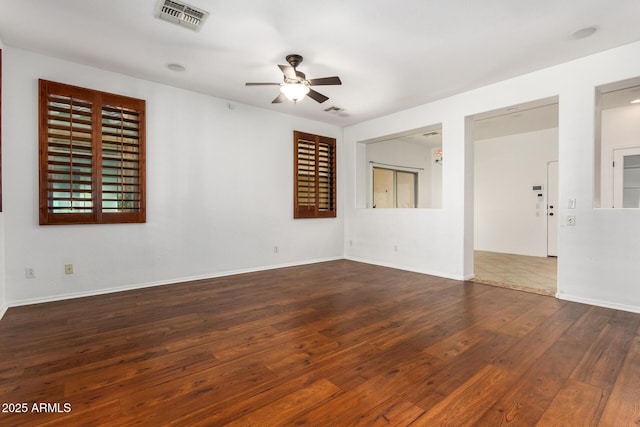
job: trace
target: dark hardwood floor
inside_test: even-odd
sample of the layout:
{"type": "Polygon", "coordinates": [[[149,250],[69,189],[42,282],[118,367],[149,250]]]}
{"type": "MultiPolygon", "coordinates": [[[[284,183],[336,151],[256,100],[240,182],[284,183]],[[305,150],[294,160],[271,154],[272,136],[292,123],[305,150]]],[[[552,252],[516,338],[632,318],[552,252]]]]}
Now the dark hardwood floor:
{"type": "Polygon", "coordinates": [[[0,324],[0,394],[3,404],[0,425],[213,426],[217,425],[418,426],[592,426],[640,425],[640,315],[562,301],[553,298],[479,284],[459,282],[348,261],[337,261],[9,309],[0,324]],[[28,413],[6,413],[21,408],[24,402],[28,413]]]}

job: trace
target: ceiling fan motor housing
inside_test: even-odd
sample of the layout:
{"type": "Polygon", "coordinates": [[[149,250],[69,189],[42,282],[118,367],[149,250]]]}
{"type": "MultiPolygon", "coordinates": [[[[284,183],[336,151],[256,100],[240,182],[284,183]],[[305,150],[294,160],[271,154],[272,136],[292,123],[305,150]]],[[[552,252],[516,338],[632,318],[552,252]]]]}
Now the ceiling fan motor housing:
{"type": "Polygon", "coordinates": [[[286,61],[294,68],[295,68],[303,61],[303,57],[301,55],[297,54],[291,54],[286,56],[286,61]]]}

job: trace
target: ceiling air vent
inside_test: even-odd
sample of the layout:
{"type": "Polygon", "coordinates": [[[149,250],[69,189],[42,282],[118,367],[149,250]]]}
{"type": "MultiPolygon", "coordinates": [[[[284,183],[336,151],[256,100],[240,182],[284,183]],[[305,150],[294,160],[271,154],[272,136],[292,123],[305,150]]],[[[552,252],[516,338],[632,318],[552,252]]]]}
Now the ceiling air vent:
{"type": "Polygon", "coordinates": [[[324,111],[329,113],[336,114],[340,112],[344,111],[344,109],[334,106],[324,109],[324,111]]]}
{"type": "Polygon", "coordinates": [[[210,13],[192,6],[175,0],[159,0],[155,13],[155,17],[180,25],[193,30],[198,31],[210,13]]]}

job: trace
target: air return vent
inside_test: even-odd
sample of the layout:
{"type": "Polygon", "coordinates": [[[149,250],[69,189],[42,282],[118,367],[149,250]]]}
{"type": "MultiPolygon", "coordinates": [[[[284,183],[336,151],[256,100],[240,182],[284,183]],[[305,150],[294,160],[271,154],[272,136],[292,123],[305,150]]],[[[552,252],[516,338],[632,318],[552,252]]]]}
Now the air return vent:
{"type": "Polygon", "coordinates": [[[324,109],[324,111],[329,113],[336,114],[340,112],[344,111],[344,109],[334,106],[324,109]]]}
{"type": "Polygon", "coordinates": [[[159,0],[155,13],[155,17],[180,25],[193,30],[198,31],[210,13],[175,0],[159,0]]]}

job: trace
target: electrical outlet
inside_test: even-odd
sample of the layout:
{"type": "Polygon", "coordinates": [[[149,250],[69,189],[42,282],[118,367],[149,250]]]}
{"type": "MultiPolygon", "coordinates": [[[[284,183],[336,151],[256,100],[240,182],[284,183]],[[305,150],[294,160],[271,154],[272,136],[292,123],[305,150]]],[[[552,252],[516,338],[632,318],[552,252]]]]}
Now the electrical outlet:
{"type": "Polygon", "coordinates": [[[353,245],[353,240],[349,240],[349,246],[352,247],[353,245]]]}
{"type": "Polygon", "coordinates": [[[576,219],[575,215],[568,215],[567,218],[567,226],[575,226],[576,224],[576,219]]]}
{"type": "Polygon", "coordinates": [[[273,248],[273,252],[276,253],[280,252],[279,251],[279,250],[278,246],[274,246],[273,248]]]}
{"type": "Polygon", "coordinates": [[[571,209],[575,209],[576,207],[576,199],[574,198],[570,198],[568,202],[568,208],[571,209]]]}
{"type": "Polygon", "coordinates": [[[398,246],[396,245],[394,245],[394,251],[397,252],[398,250],[398,246]]]}
{"type": "Polygon", "coordinates": [[[70,275],[74,273],[73,268],[73,264],[65,264],[65,274],[70,275]]]}
{"type": "Polygon", "coordinates": [[[25,268],[25,276],[27,279],[31,279],[36,277],[35,274],[35,269],[33,268],[28,268],[25,268]]]}

